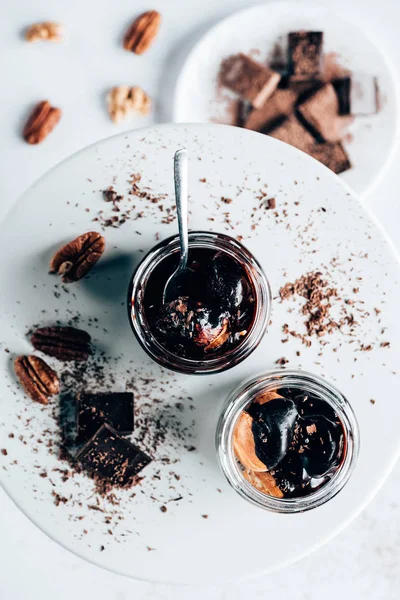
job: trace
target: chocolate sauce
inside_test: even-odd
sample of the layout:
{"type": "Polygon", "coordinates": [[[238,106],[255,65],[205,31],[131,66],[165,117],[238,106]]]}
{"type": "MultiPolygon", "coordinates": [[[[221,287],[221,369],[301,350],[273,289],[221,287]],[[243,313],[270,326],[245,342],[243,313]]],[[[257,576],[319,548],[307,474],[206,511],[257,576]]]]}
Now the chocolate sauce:
{"type": "Polygon", "coordinates": [[[255,313],[255,296],[252,285],[245,269],[233,258],[225,252],[200,248],[196,248],[189,251],[188,267],[193,270],[193,276],[189,278],[184,294],[165,304],[162,298],[165,284],[178,265],[180,253],[176,252],[163,260],[152,272],[147,283],[144,295],[144,310],[150,330],[161,345],[171,352],[179,356],[192,359],[204,359],[225,353],[242,343],[251,328],[255,313]]]}
{"type": "Polygon", "coordinates": [[[285,497],[298,497],[307,495],[323,485],[332,477],[341,464],[345,443],[345,437],[343,425],[337,414],[328,402],[298,389],[281,388],[275,391],[280,396],[263,403],[255,401],[248,407],[247,412],[253,418],[252,431],[256,456],[266,467],[285,497]]]}

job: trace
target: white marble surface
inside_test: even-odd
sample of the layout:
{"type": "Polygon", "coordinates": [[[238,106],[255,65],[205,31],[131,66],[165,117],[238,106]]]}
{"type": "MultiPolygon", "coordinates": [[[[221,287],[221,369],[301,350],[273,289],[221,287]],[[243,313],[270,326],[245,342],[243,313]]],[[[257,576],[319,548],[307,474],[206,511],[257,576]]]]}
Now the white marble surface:
{"type": "MultiPolygon", "coordinates": [[[[212,22],[249,3],[244,0],[160,0],[151,5],[141,0],[111,3],[106,0],[34,0],[16,0],[0,4],[0,44],[2,92],[0,96],[1,133],[1,180],[0,217],[26,187],[59,160],[90,143],[121,130],[109,122],[103,106],[105,91],[112,85],[127,83],[143,85],[156,101],[156,113],[136,125],[169,120],[171,97],[175,75],[190,45],[212,22]],[[42,147],[28,147],[19,137],[21,126],[32,104],[47,97],[65,110],[63,125],[42,147]],[[137,13],[148,8],[158,8],[164,15],[163,29],[157,44],[143,57],[133,56],[121,50],[120,40],[126,26],[137,13]],[[21,41],[21,31],[27,24],[44,19],[54,19],[63,22],[70,33],[67,46],[29,46],[21,41]]],[[[0,598],[6,600],[36,600],[82,598],[89,597],[101,600],[150,599],[195,600],[206,597],[212,600],[277,597],[298,600],[332,600],[340,596],[346,600],[398,600],[400,585],[400,510],[398,499],[400,488],[400,464],[372,503],[350,527],[329,544],[299,563],[265,578],[231,588],[179,588],[135,582],[112,574],[90,565],[75,557],[48,539],[22,515],[4,493],[0,492],[0,598]]],[[[397,32],[400,19],[400,3],[396,0],[336,0],[336,9],[356,22],[373,36],[390,56],[400,74],[400,39],[397,32]]],[[[398,200],[400,150],[385,179],[374,193],[365,199],[365,203],[380,219],[400,250],[398,227],[400,220],[400,204],[398,200]]],[[[319,0],[319,4],[332,5],[331,0],[319,0]]]]}

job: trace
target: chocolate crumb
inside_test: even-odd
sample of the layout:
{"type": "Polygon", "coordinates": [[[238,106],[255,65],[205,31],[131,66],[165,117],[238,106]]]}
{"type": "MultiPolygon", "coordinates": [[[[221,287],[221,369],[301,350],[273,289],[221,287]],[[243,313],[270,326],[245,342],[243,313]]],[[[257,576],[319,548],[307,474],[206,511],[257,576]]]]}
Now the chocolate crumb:
{"type": "Polygon", "coordinates": [[[370,403],[374,405],[376,401],[374,399],[370,399],[370,403]]]}
{"type": "Polygon", "coordinates": [[[204,519],[208,519],[209,515],[207,514],[203,514],[202,517],[204,519]]]}
{"type": "Polygon", "coordinates": [[[1,448],[1,453],[5,456],[9,455],[8,454],[7,450],[4,448],[2,450],[1,448]]]}
{"type": "Polygon", "coordinates": [[[290,361],[287,358],[283,357],[280,358],[276,360],[276,364],[283,366],[284,365],[288,363],[290,361]]]}
{"type": "Polygon", "coordinates": [[[164,505],[160,507],[160,511],[164,513],[167,512],[167,507],[164,505]]]}

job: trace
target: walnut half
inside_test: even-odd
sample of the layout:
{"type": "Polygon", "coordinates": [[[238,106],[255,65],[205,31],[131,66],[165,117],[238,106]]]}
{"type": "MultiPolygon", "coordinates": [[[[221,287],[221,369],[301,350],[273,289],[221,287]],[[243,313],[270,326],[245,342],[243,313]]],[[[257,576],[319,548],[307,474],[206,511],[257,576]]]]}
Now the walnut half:
{"type": "Polygon", "coordinates": [[[26,29],[25,34],[25,40],[29,42],[45,41],[59,42],[63,39],[64,33],[64,28],[60,23],[49,21],[44,22],[38,23],[33,24],[26,29]]]}
{"type": "Polygon", "coordinates": [[[135,114],[146,115],[151,111],[151,100],[147,93],[142,88],[137,86],[133,87],[123,85],[112,88],[107,96],[108,110],[111,120],[115,123],[119,123],[135,114]]]}

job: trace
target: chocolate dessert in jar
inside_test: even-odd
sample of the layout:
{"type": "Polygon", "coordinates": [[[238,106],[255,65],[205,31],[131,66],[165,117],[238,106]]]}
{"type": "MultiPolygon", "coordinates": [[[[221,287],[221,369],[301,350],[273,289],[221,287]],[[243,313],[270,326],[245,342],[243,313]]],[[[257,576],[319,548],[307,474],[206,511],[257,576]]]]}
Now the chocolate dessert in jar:
{"type": "Polygon", "coordinates": [[[163,292],[167,281],[178,265],[180,254],[179,237],[174,236],[163,241],[152,249],[140,263],[133,275],[128,294],[128,315],[133,330],[139,342],[150,357],[163,366],[179,372],[190,374],[208,374],[220,372],[230,368],[247,358],[260,342],[266,330],[270,315],[271,295],[269,284],[261,266],[250,252],[240,242],[224,234],[197,231],[189,233],[189,254],[188,267],[191,274],[186,283],[186,288],[173,298],[163,299],[163,292]]]}
{"type": "Polygon", "coordinates": [[[320,506],[335,496],[349,480],[355,466],[359,447],[359,431],[357,422],[350,404],[340,391],[322,378],[307,372],[285,369],[278,369],[254,378],[232,393],[223,409],[217,428],[216,438],[217,452],[221,468],[232,487],[244,498],[257,506],[274,512],[285,513],[301,512],[320,506]]]}

